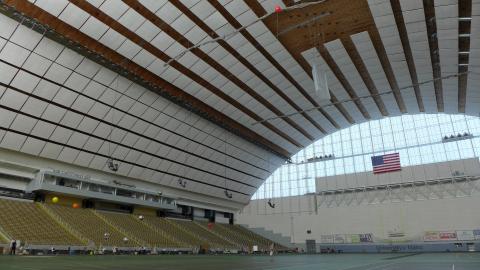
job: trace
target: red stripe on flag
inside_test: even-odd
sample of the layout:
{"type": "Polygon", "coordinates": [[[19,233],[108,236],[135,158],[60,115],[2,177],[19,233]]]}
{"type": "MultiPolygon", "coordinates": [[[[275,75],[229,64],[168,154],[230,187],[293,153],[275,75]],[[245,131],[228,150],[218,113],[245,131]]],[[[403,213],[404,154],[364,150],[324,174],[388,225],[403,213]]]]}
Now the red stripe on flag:
{"type": "Polygon", "coordinates": [[[373,173],[376,174],[390,172],[398,171],[401,170],[400,158],[399,153],[394,153],[390,154],[387,154],[382,156],[383,162],[383,164],[375,166],[373,166],[373,173]]]}

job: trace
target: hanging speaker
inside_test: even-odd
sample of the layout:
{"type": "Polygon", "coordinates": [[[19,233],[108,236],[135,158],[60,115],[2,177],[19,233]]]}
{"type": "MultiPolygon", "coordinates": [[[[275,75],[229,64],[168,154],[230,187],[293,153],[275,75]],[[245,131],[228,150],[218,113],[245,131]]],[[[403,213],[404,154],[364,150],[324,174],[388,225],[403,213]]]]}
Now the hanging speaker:
{"type": "Polygon", "coordinates": [[[317,95],[321,101],[329,101],[331,97],[330,96],[330,92],[329,92],[327,80],[326,73],[321,70],[320,65],[319,63],[314,63],[312,66],[312,73],[314,84],[315,90],[317,95]]]}

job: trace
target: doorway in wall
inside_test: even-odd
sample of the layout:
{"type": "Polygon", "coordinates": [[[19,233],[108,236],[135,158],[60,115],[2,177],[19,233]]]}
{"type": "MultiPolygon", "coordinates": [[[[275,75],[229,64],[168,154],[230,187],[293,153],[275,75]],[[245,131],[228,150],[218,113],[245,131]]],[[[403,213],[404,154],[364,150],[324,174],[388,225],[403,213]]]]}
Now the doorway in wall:
{"type": "Polygon", "coordinates": [[[317,252],[316,249],[316,240],[306,240],[306,252],[309,254],[315,254],[317,252]]]}

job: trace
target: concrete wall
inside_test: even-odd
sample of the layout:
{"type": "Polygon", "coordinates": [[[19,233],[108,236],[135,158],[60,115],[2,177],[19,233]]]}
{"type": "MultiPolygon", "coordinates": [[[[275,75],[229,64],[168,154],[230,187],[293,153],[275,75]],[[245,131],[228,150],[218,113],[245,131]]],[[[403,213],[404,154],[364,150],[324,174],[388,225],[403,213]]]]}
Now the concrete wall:
{"type": "MultiPolygon", "coordinates": [[[[274,199],[275,208],[270,208],[267,203],[268,200],[258,200],[252,201],[241,212],[236,215],[236,222],[251,227],[261,227],[291,238],[292,243],[304,243],[306,239],[315,239],[319,244],[321,235],[342,234],[357,234],[372,233],[377,241],[388,239],[389,232],[403,232],[406,236],[401,240],[421,241],[425,231],[469,230],[480,229],[480,195],[479,191],[474,191],[471,196],[457,198],[453,197],[433,200],[422,200],[396,203],[388,202],[373,204],[353,204],[349,206],[329,207],[321,206],[315,209],[315,195],[307,195],[274,199]],[[311,230],[311,234],[307,234],[307,230],[311,230]]],[[[443,165],[450,168],[470,166],[474,169],[479,167],[478,159],[459,162],[458,161],[443,165]]],[[[425,165],[425,171],[434,170],[437,165],[425,165]]],[[[347,183],[354,180],[356,176],[350,175],[345,177],[347,183]]],[[[320,182],[326,179],[319,179],[320,182]]]]}

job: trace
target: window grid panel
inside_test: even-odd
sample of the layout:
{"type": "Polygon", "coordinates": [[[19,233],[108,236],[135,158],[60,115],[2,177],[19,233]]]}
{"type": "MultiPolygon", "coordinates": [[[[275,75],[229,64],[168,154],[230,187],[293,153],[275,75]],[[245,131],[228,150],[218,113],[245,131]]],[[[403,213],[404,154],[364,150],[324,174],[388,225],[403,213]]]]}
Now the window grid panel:
{"type": "Polygon", "coordinates": [[[315,178],[349,174],[354,174],[372,171],[371,156],[396,152],[400,154],[402,167],[480,157],[480,118],[465,115],[429,114],[418,114],[416,115],[405,115],[366,122],[338,131],[322,138],[299,152],[291,158],[292,163],[285,164],[276,170],[264,183],[253,196],[253,200],[259,199],[283,197],[303,195],[307,193],[315,192],[315,178]],[[474,136],[470,139],[443,143],[442,139],[446,136],[455,136],[467,133],[474,136]],[[332,159],[317,161],[307,161],[312,158],[328,156],[333,155],[332,159]]]}

